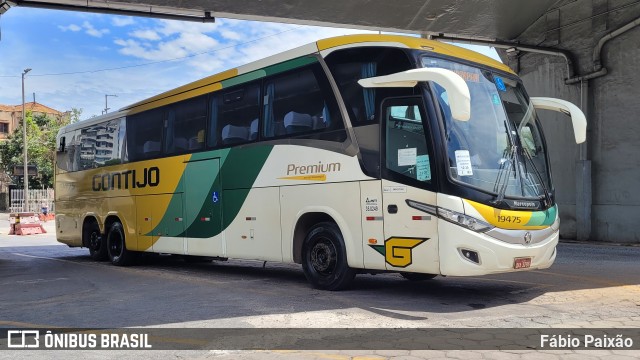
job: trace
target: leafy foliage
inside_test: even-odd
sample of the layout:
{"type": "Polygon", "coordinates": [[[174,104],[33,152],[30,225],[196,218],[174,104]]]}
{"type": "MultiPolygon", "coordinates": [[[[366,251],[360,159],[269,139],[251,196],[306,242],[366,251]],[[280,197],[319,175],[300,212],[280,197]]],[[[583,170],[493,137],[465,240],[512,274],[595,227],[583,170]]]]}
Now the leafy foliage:
{"type": "MultiPolygon", "coordinates": [[[[28,162],[37,166],[38,172],[38,176],[33,176],[29,177],[29,188],[53,187],[54,160],[56,155],[56,138],[58,130],[67,124],[79,121],[82,110],[73,108],[70,113],[70,116],[63,116],[59,118],[48,116],[44,114],[37,114],[34,116],[30,111],[26,113],[28,162]]],[[[9,137],[6,141],[0,144],[0,164],[2,171],[10,175],[14,183],[22,183],[21,177],[13,176],[14,166],[23,166],[23,127],[21,123],[9,137]]]]}

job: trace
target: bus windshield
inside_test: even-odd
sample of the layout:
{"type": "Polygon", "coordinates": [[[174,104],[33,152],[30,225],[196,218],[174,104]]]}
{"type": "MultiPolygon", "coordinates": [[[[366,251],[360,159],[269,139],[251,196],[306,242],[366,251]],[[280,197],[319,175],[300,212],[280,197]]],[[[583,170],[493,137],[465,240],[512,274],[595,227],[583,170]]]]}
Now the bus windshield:
{"type": "Polygon", "coordinates": [[[490,71],[441,59],[423,57],[422,67],[436,67],[452,70],[463,78],[469,87],[471,98],[471,117],[469,121],[459,121],[452,118],[446,91],[434,82],[433,86],[444,120],[444,138],[449,165],[449,174],[453,180],[495,195],[499,202],[503,197],[524,198],[549,197],[550,181],[545,145],[542,138],[542,132],[534,110],[519,81],[490,71]]]}

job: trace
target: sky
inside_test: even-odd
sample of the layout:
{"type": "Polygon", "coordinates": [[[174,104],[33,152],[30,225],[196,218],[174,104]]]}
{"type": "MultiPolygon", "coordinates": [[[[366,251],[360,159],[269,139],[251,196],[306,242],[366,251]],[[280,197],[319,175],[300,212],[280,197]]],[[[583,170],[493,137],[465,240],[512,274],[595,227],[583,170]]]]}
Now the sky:
{"type": "MultiPolygon", "coordinates": [[[[123,16],[14,7],[0,17],[0,104],[17,105],[22,103],[21,76],[24,69],[32,69],[25,77],[25,102],[33,101],[33,92],[37,102],[60,111],[67,111],[73,108],[82,109],[82,120],[101,114],[105,107],[105,95],[117,95],[108,97],[110,112],[168,90],[219,72],[324,38],[356,33],[371,33],[371,31],[285,24],[216,18],[216,22],[208,24],[123,16]]],[[[497,54],[492,48],[469,45],[461,45],[497,59],[497,54]]]]}

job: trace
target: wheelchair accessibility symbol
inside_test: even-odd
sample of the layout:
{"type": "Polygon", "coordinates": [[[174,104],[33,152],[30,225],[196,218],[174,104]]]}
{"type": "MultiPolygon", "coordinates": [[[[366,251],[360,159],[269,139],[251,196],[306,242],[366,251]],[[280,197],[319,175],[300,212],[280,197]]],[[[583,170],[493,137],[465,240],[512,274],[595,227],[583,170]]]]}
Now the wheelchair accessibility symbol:
{"type": "Polygon", "coordinates": [[[219,193],[214,191],[212,195],[212,199],[213,203],[217,203],[219,200],[219,193]]]}

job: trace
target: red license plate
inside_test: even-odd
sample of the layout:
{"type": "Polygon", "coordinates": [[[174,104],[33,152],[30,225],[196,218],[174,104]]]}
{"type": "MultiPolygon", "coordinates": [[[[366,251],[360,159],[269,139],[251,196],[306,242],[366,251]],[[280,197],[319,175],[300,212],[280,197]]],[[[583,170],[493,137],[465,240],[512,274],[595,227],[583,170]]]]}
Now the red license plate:
{"type": "Polygon", "coordinates": [[[515,258],[513,268],[516,269],[523,269],[528,268],[531,266],[532,258],[530,257],[522,257],[520,258],[515,258]]]}

